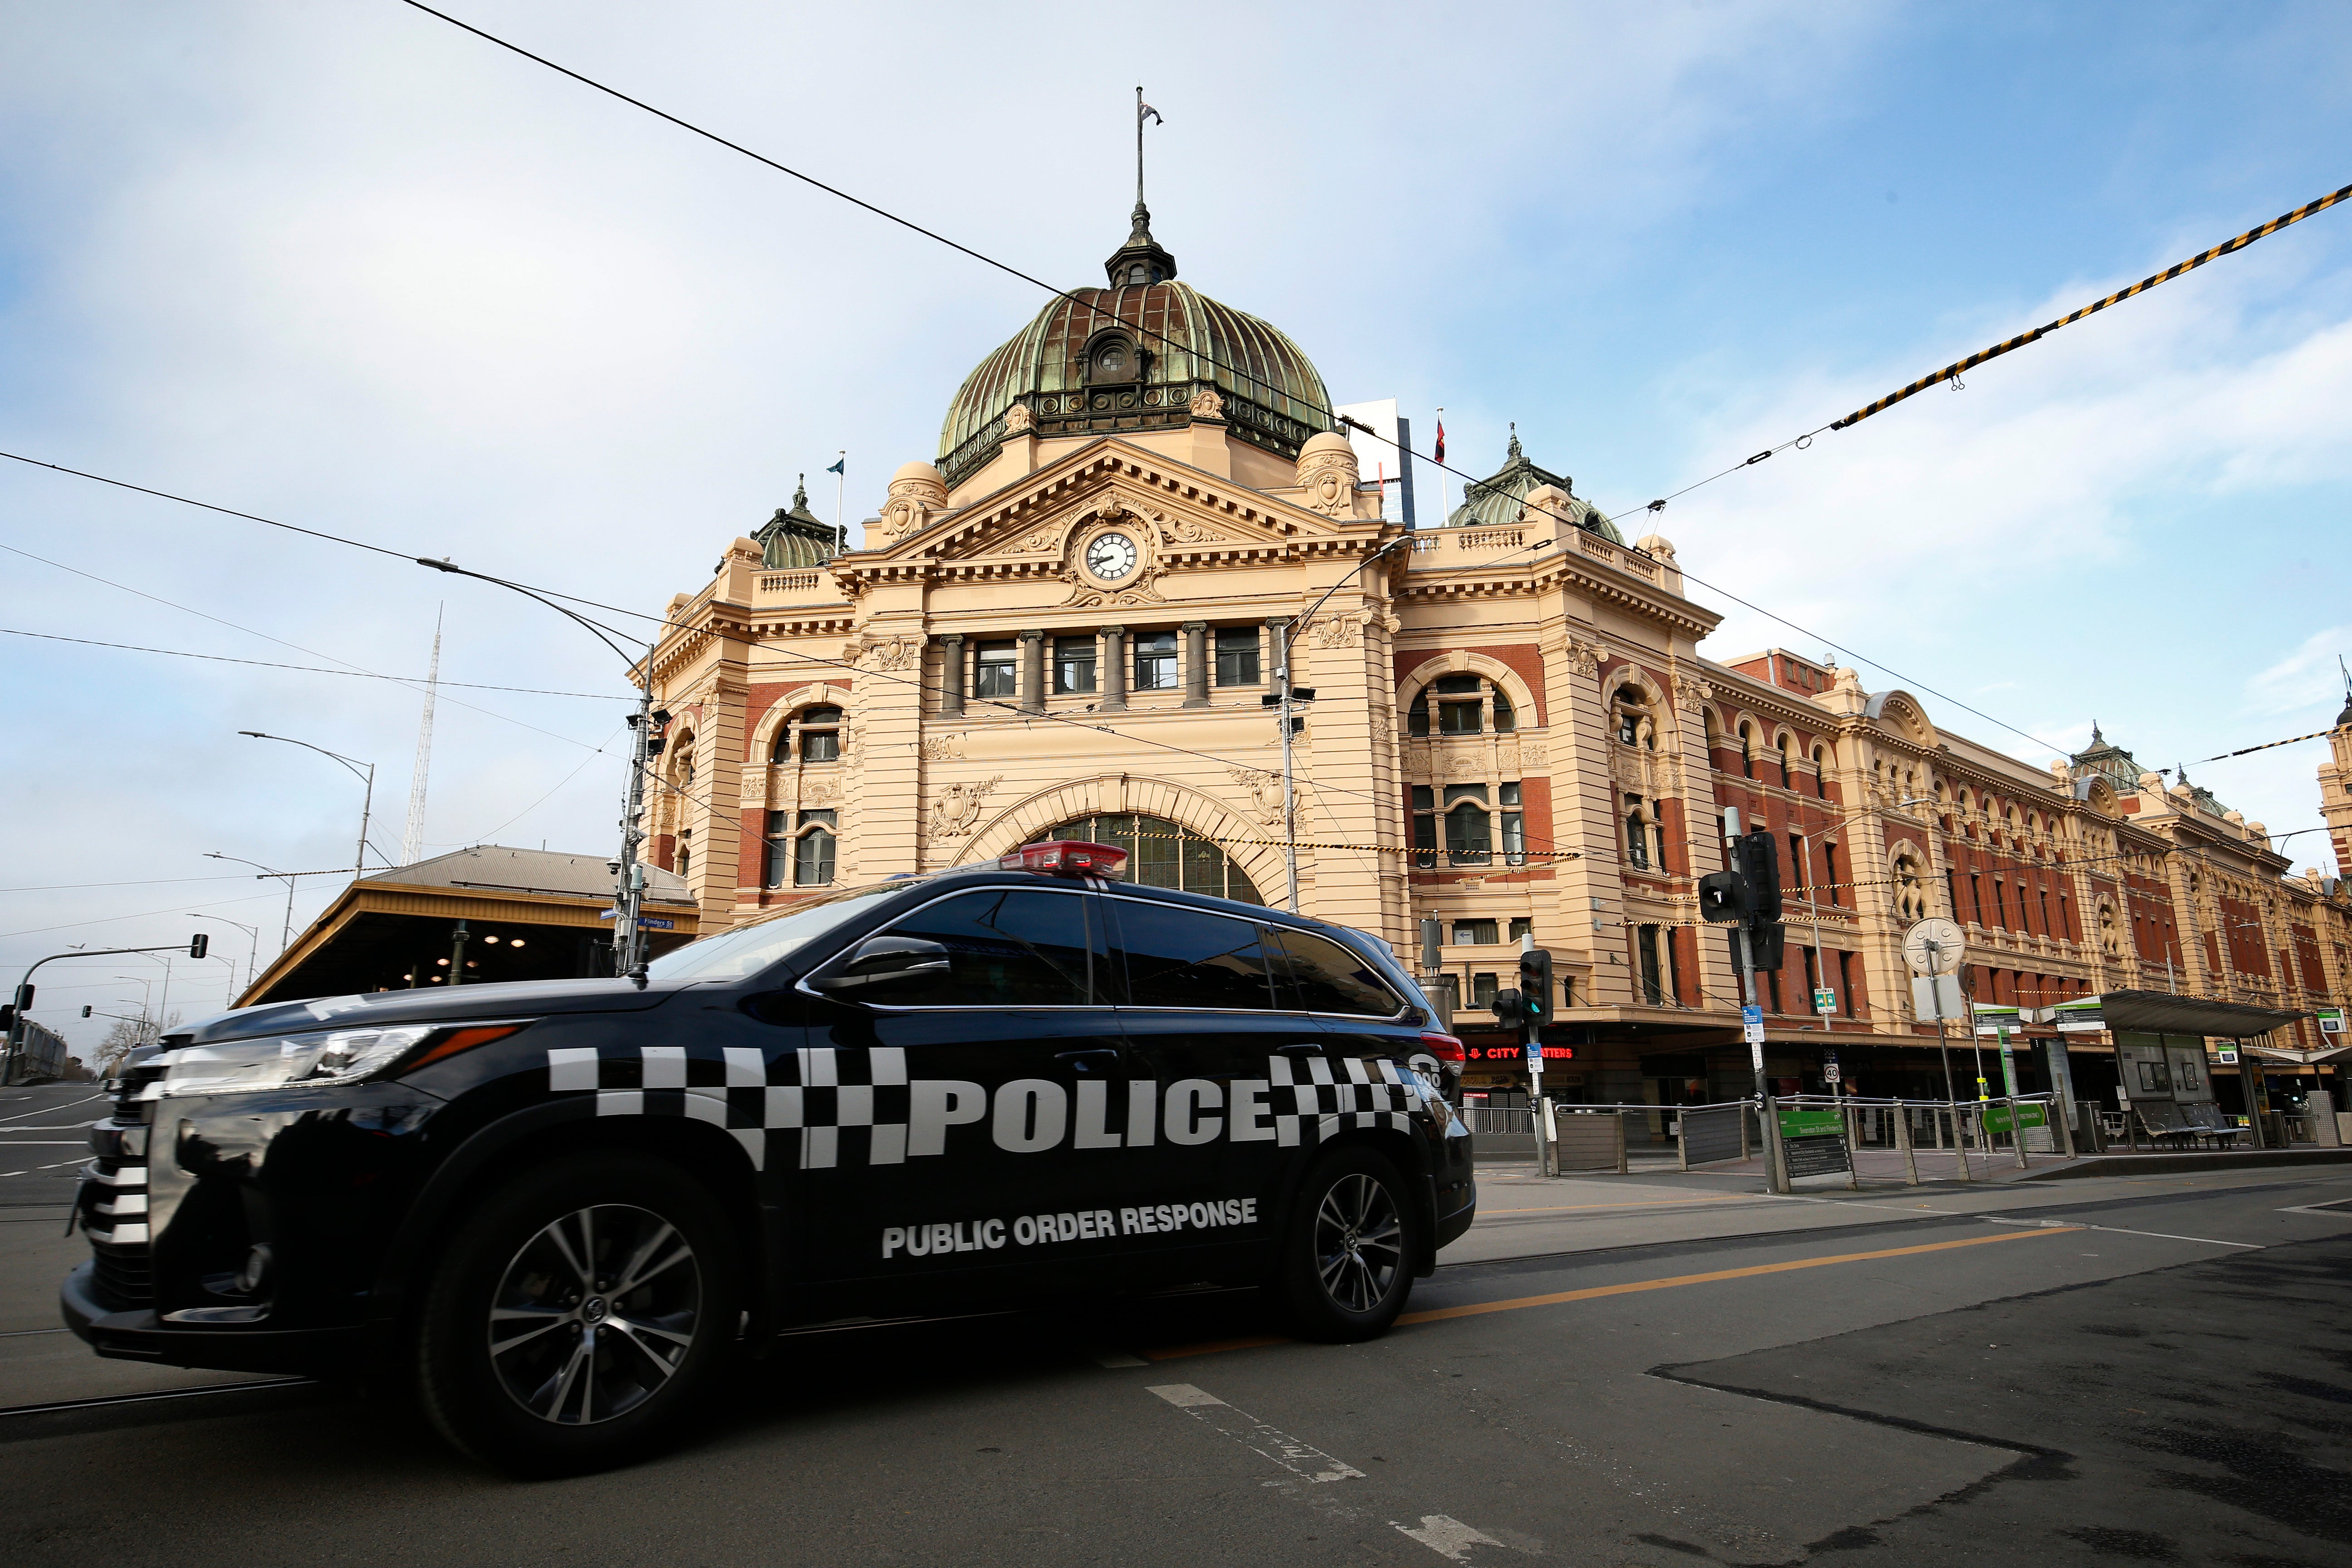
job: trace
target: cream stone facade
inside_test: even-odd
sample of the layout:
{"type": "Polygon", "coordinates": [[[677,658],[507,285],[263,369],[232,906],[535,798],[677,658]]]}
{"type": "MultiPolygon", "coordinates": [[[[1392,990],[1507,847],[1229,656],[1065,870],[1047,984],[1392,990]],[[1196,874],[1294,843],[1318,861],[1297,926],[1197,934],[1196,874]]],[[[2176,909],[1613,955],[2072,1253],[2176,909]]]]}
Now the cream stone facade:
{"type": "MultiPolygon", "coordinates": [[[[2043,768],[1937,730],[1916,700],[1780,651],[1718,662],[1698,651],[1720,617],[1686,595],[1673,544],[1654,533],[1634,543],[1518,447],[1452,518],[1368,567],[1402,532],[1324,411],[1332,405],[1310,362],[1276,330],[1191,290],[1140,211],[1103,289],[1076,290],[984,360],[950,405],[937,459],[899,467],[858,549],[841,552],[803,504],[729,547],[712,582],[676,599],[651,668],[656,699],[674,715],[652,810],[649,858],[688,879],[707,931],[837,888],[984,860],[1071,824],[1129,836],[1139,876],[1278,904],[1286,896],[1280,735],[1265,702],[1286,637],[1296,686],[1314,689],[1295,742],[1299,906],[1376,934],[1418,963],[1420,920],[1439,918],[1466,1038],[1501,1046],[1480,1003],[1512,984],[1519,931],[1553,952],[1571,1094],[1635,1103],[1741,1089],[1735,980],[1724,940],[1696,921],[1696,879],[1721,866],[1719,812],[1730,805],[1787,843],[1790,956],[1769,1004],[1775,1075],[1818,1083],[1822,1046],[1880,1051],[1885,1089],[1920,1066],[1900,936],[1921,914],[1955,914],[1969,929],[1979,998],[2032,1005],[2124,987],[2182,990],[2306,1013],[2352,995],[2352,902],[2333,878],[2293,876],[2261,828],[2100,747],[2043,768]]],[[[2352,832],[2352,709],[2326,787],[2340,857],[2352,832]]]]}

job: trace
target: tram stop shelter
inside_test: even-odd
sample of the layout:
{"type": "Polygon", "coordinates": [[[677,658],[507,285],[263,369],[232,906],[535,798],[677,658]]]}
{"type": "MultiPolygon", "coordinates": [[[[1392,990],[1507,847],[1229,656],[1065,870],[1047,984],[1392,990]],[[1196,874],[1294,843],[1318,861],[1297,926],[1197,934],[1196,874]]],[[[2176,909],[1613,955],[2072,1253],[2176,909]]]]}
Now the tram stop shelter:
{"type": "MultiPolygon", "coordinates": [[[[605,856],[481,845],[354,879],[256,979],[237,1001],[240,1006],[314,997],[449,984],[589,977],[613,974],[614,872],[605,856]]],[[[699,912],[680,877],[648,866],[640,919],[653,957],[695,939],[699,912]]]]}

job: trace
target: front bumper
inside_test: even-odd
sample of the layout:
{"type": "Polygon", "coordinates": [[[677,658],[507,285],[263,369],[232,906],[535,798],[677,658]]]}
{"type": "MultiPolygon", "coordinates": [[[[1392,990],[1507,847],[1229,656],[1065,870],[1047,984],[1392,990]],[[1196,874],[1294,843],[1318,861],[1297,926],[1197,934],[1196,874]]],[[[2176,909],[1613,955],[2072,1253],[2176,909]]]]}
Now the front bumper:
{"type": "Polygon", "coordinates": [[[102,1357],[194,1368],[326,1376],[360,1365],[366,1356],[370,1335],[364,1326],[279,1331],[248,1329],[215,1330],[163,1323],[152,1309],[110,1311],[94,1295],[95,1265],[87,1261],[71,1271],[61,1285],[59,1305],[66,1326],[102,1357]]]}

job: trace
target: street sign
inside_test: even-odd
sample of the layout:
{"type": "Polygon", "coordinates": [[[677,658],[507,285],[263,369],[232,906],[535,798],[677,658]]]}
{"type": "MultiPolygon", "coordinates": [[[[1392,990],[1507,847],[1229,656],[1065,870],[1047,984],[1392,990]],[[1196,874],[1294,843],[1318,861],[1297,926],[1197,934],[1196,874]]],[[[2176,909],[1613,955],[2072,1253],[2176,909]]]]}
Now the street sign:
{"type": "MultiPolygon", "coordinates": [[[[635,923],[639,930],[656,930],[668,931],[677,929],[677,921],[672,918],[640,916],[635,923]]],[[[614,921],[617,917],[617,911],[607,910],[599,912],[597,918],[601,921],[614,921]]]]}
{"type": "Polygon", "coordinates": [[[1748,1005],[1742,1007],[1743,1032],[1746,1042],[1754,1045],[1759,1045],[1765,1041],[1765,1027],[1763,1008],[1759,1005],[1748,1005]]]}
{"type": "Polygon", "coordinates": [[[2099,995],[2058,1004],[2052,1008],[2059,1032],[2101,1032],[2105,1028],[2099,995]]]}
{"type": "Polygon", "coordinates": [[[2339,1007],[2318,1007],[2315,1013],[2320,1031],[2326,1034],[2336,1034],[2344,1032],[2345,1021],[2343,1009],[2339,1007]]]}
{"type": "Polygon", "coordinates": [[[1840,1084],[1842,1079],[1842,1069],[1840,1064],[1834,1061],[1829,1061],[1824,1063],[1823,1073],[1825,1081],[1832,1085],[1840,1084]]]}
{"type": "Polygon", "coordinates": [[[2012,1121],[2018,1126],[2026,1130],[2048,1126],[2046,1109],[2039,1102],[2023,1102],[2011,1107],[1996,1105],[1986,1108],[1982,1113],[1982,1125],[1987,1133],[2005,1133],[2012,1131],[2012,1121]]]}
{"type": "Polygon", "coordinates": [[[1906,961],[1916,974],[1950,974],[1958,972],[1965,954],[1965,935],[1953,921],[1938,917],[1930,917],[1915,923],[1905,936],[1903,949],[1906,961]]]}
{"type": "Polygon", "coordinates": [[[1969,1016],[1969,1004],[1956,977],[1949,974],[1915,975],[1912,981],[1915,1018],[1925,1023],[1944,1019],[1964,1019],[1969,1016]]]}
{"type": "Polygon", "coordinates": [[[1812,994],[1814,1008],[1817,1014],[1827,1015],[1836,1012],[1836,994],[1833,987],[1822,986],[1815,989],[1812,994]]]}

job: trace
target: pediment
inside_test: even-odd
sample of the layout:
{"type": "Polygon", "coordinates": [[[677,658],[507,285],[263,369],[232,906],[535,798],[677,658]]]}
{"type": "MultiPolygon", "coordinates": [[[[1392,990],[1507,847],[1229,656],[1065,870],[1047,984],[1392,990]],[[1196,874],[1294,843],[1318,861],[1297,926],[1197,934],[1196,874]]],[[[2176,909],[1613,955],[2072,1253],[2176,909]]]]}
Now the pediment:
{"type": "Polygon", "coordinates": [[[1378,521],[1340,521],[1113,437],[1092,442],[979,500],[933,518],[874,549],[854,552],[845,563],[859,569],[929,564],[961,568],[985,564],[998,572],[1029,566],[1052,570],[1077,565],[1072,555],[1083,541],[1110,526],[1148,533],[1148,553],[1164,566],[1197,561],[1290,557],[1319,541],[1378,533],[1378,521]]]}

